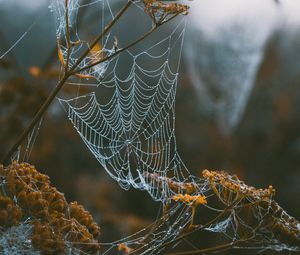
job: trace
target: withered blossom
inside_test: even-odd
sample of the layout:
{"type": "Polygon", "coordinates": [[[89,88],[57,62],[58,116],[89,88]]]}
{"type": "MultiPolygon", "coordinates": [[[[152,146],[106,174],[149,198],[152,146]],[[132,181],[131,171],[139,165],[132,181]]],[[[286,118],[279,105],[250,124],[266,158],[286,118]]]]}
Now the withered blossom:
{"type": "Polygon", "coordinates": [[[180,14],[184,15],[188,15],[189,6],[187,5],[175,2],[160,1],[154,0],[143,0],[144,6],[144,10],[152,19],[155,24],[161,24],[167,21],[180,14]]]}

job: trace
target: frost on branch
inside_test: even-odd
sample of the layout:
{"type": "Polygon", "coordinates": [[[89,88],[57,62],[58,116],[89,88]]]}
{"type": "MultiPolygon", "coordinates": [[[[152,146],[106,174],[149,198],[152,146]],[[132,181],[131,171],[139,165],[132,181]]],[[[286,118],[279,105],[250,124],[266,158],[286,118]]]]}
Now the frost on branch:
{"type": "Polygon", "coordinates": [[[49,177],[38,172],[33,166],[26,163],[20,163],[14,162],[7,167],[0,165],[1,190],[0,191],[0,252],[6,254],[66,254],[80,254],[82,251],[85,254],[92,254],[98,251],[100,247],[97,240],[100,234],[100,230],[90,214],[81,206],[76,203],[78,202],[67,203],[63,194],[50,185],[49,177]]]}

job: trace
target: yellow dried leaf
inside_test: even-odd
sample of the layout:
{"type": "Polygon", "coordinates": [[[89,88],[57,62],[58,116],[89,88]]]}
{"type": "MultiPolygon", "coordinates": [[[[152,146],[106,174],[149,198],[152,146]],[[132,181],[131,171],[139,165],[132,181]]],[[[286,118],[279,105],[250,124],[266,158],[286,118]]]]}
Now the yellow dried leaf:
{"type": "Polygon", "coordinates": [[[92,48],[91,51],[91,52],[96,53],[101,51],[102,49],[102,47],[100,43],[95,44],[92,48]]]}
{"type": "Polygon", "coordinates": [[[207,201],[205,196],[203,195],[199,195],[195,201],[195,205],[206,204],[207,204],[207,201]]]}
{"type": "Polygon", "coordinates": [[[65,61],[64,60],[63,53],[60,47],[58,45],[58,56],[59,60],[64,67],[65,65],[65,61]]]}
{"type": "Polygon", "coordinates": [[[188,194],[177,194],[172,197],[172,201],[173,200],[176,202],[181,202],[189,205],[193,205],[197,206],[203,204],[207,204],[207,201],[205,196],[203,195],[198,195],[192,196],[188,194]]]}
{"type": "Polygon", "coordinates": [[[74,75],[80,78],[86,79],[91,78],[93,78],[93,76],[89,74],[85,74],[77,73],[74,75]]]}

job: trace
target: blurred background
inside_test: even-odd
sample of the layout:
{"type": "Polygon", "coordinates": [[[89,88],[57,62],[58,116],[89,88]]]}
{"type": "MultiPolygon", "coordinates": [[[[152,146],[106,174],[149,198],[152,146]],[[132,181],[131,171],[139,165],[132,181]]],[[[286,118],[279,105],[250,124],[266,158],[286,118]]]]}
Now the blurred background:
{"type": "MultiPolygon", "coordinates": [[[[222,170],[236,174],[247,183],[258,188],[272,184],[277,190],[276,199],[292,216],[300,219],[300,66],[300,2],[296,0],[248,0],[195,0],[187,3],[191,6],[188,17],[182,57],[176,105],[176,123],[177,143],[180,154],[191,173],[199,176],[203,169],[222,170]]],[[[147,194],[132,190],[125,192],[114,182],[108,176],[86,148],[72,126],[60,104],[55,100],[45,116],[37,136],[29,161],[42,171],[50,176],[53,184],[71,200],[77,200],[91,212],[102,228],[102,241],[113,240],[130,234],[151,222],[157,215],[159,205],[151,201],[147,194]]],[[[0,157],[2,158],[28,123],[58,81],[60,71],[57,55],[55,19],[49,8],[50,1],[18,0],[0,1],[0,157]]],[[[89,41],[96,30],[100,12],[92,10],[82,15],[79,23],[85,34],[89,41]]],[[[125,20],[118,39],[129,37],[132,29],[127,29],[125,20]]],[[[135,22],[135,14],[125,17],[139,27],[144,22],[135,22]]],[[[112,10],[118,10],[120,1],[115,0],[111,5],[112,10]]],[[[62,94],[72,93],[69,88],[63,88],[62,94]]],[[[172,30],[172,24],[168,29],[172,30]]]]}

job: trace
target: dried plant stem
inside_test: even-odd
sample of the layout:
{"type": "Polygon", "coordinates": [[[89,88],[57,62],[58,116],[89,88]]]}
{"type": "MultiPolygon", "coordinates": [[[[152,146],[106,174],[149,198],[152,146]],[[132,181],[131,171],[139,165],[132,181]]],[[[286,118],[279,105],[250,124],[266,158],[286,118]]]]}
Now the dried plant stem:
{"type": "Polygon", "coordinates": [[[65,7],[66,11],[65,13],[66,31],[67,49],[67,54],[66,63],[64,67],[65,70],[64,71],[66,75],[68,72],[68,68],[70,59],[71,49],[71,36],[70,32],[69,19],[68,17],[69,15],[68,0],[65,0],[65,7]]]}

